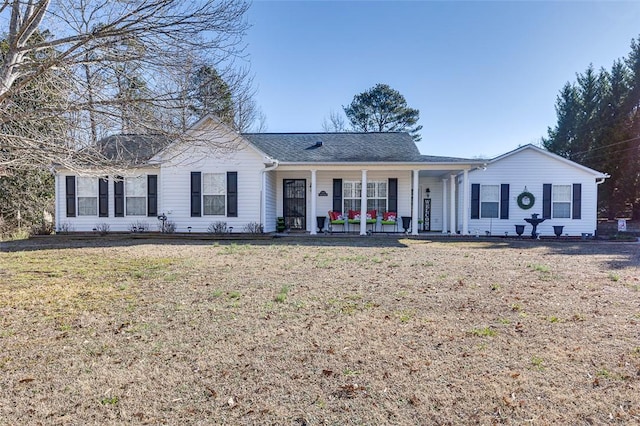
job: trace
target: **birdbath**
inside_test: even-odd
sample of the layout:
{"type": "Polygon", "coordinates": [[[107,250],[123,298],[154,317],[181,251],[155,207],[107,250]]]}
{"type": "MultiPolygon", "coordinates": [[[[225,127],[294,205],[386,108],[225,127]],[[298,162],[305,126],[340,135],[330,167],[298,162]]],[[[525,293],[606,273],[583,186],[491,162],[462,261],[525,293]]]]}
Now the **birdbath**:
{"type": "Polygon", "coordinates": [[[524,220],[532,225],[532,231],[531,235],[533,239],[535,239],[537,235],[537,226],[541,223],[545,221],[547,219],[542,218],[542,219],[538,218],[539,214],[534,213],[531,218],[525,218],[524,220]]]}

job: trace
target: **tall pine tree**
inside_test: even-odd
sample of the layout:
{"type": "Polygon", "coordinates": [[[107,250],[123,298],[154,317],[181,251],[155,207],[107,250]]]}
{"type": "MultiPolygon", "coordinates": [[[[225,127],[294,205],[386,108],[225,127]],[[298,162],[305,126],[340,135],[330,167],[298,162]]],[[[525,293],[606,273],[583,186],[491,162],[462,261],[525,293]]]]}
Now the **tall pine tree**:
{"type": "Polygon", "coordinates": [[[600,186],[599,203],[600,214],[612,218],[631,215],[636,219],[640,219],[640,43],[632,39],[630,55],[624,60],[615,61],[610,71],[603,70],[596,72],[591,64],[584,73],[577,75],[576,83],[566,83],[556,100],[557,124],[548,130],[548,136],[542,139],[543,146],[550,151],[611,175],[604,184],[600,186]]]}

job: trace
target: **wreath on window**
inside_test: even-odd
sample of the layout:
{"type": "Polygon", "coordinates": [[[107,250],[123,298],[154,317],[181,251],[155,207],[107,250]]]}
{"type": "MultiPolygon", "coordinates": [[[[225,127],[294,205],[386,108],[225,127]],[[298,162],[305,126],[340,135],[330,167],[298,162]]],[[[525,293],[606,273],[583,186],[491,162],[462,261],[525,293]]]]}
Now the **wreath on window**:
{"type": "Polygon", "coordinates": [[[520,208],[524,210],[530,209],[534,205],[535,201],[535,198],[533,194],[525,190],[517,197],[517,203],[520,208]]]}

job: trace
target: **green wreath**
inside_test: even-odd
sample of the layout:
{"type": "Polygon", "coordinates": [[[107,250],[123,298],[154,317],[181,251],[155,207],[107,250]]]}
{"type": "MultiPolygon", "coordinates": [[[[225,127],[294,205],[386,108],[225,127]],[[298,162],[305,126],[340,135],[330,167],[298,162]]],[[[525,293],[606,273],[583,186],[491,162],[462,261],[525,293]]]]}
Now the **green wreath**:
{"type": "Polygon", "coordinates": [[[535,198],[533,194],[527,191],[523,191],[517,198],[517,203],[520,208],[524,210],[530,209],[534,205],[535,201],[535,198]]]}

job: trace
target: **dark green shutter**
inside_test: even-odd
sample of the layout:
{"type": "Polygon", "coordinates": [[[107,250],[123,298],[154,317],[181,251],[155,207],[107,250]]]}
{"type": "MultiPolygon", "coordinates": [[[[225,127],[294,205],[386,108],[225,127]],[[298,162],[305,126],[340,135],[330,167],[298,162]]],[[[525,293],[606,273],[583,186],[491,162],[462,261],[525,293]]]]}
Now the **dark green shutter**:
{"type": "Polygon", "coordinates": [[[99,196],[98,201],[99,207],[99,217],[108,217],[108,178],[100,178],[99,181],[99,196]]]}
{"type": "Polygon", "coordinates": [[[201,217],[201,172],[191,172],[191,217],[201,217]]]}
{"type": "Polygon", "coordinates": [[[500,210],[500,219],[509,219],[509,184],[501,184],[500,210]]]}
{"type": "Polygon", "coordinates": [[[389,178],[388,183],[388,211],[398,213],[398,178],[389,178]]]}
{"type": "Polygon", "coordinates": [[[480,184],[471,184],[471,214],[470,219],[480,219],[480,184]]]}
{"type": "Polygon", "coordinates": [[[76,217],[76,193],[75,176],[66,176],[66,217],[76,217]]]}
{"type": "Polygon", "coordinates": [[[543,207],[542,209],[543,219],[551,219],[551,206],[552,188],[552,184],[543,184],[543,207]]]}
{"type": "Polygon", "coordinates": [[[572,207],[572,219],[581,219],[581,184],[573,184],[572,207]]]}
{"type": "Polygon", "coordinates": [[[332,210],[336,212],[342,212],[342,186],[343,184],[342,179],[333,179],[333,206],[332,210]]]}
{"type": "Polygon", "coordinates": [[[227,217],[238,217],[238,189],[237,172],[227,172],[227,217]]]}
{"type": "Polygon", "coordinates": [[[114,183],[114,217],[124,217],[124,182],[123,177],[116,177],[114,183]]]}
{"type": "Polygon", "coordinates": [[[157,216],[157,182],[158,178],[157,175],[147,175],[147,211],[149,217],[157,216]]]}

